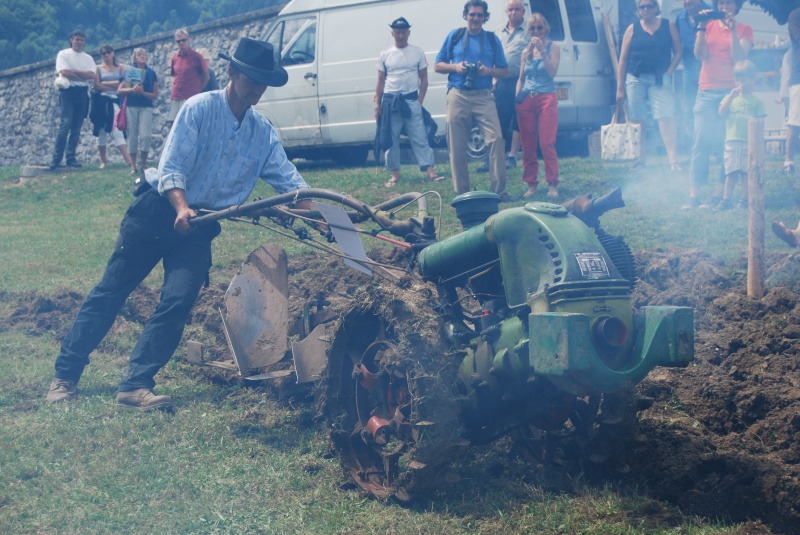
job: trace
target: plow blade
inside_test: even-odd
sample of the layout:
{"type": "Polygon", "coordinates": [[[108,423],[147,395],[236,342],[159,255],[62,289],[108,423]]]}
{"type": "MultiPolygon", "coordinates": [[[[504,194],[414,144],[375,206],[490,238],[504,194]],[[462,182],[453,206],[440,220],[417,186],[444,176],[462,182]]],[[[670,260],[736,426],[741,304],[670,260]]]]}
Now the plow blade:
{"type": "Polygon", "coordinates": [[[284,357],[287,350],[288,320],[288,290],[287,257],[285,251],[277,245],[266,244],[253,251],[232,281],[225,295],[226,314],[223,318],[226,334],[240,374],[246,376],[251,369],[262,368],[276,363],[284,357]]]}
{"type": "Polygon", "coordinates": [[[322,324],[316,326],[310,334],[303,340],[292,344],[292,352],[298,383],[312,382],[320,379],[327,365],[327,350],[330,340],[326,333],[326,326],[322,324]]]}

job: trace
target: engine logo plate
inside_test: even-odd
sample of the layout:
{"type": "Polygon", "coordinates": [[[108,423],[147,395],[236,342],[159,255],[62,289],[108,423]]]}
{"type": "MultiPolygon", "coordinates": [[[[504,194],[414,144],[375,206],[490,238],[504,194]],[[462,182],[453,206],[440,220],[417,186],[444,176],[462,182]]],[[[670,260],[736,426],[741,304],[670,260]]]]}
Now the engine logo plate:
{"type": "Polygon", "coordinates": [[[608,266],[602,253],[596,252],[586,252],[582,253],[574,253],[581,271],[582,278],[593,280],[610,278],[608,266]]]}

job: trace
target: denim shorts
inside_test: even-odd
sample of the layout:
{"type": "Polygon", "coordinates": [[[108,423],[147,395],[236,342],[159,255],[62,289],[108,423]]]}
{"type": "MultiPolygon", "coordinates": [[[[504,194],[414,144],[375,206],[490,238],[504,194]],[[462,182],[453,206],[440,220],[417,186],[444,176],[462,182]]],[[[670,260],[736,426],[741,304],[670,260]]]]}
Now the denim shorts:
{"type": "Polygon", "coordinates": [[[653,120],[674,117],[675,111],[675,101],[672,86],[672,75],[664,75],[662,85],[658,88],[655,83],[655,76],[650,74],[643,74],[637,78],[631,74],[626,74],[626,89],[629,113],[631,121],[643,121],[647,119],[648,100],[652,110],[653,120]]]}

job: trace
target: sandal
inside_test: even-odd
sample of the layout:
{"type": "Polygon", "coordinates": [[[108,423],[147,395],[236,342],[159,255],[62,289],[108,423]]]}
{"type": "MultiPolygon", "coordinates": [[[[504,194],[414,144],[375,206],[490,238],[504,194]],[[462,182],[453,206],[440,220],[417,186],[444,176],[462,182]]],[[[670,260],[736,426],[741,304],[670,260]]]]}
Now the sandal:
{"type": "Polygon", "coordinates": [[[670,170],[678,172],[683,171],[683,169],[681,165],[676,162],[674,162],[670,164],[670,170]]]}
{"type": "Polygon", "coordinates": [[[393,177],[383,185],[387,188],[391,188],[397,185],[398,184],[398,180],[395,178],[393,177]]]}
{"type": "Polygon", "coordinates": [[[786,243],[791,247],[796,248],[798,245],[793,232],[789,229],[781,222],[773,221],[771,225],[773,231],[776,236],[780,239],[786,243]]]}
{"type": "Polygon", "coordinates": [[[439,182],[445,180],[445,176],[441,175],[437,175],[433,177],[428,177],[428,180],[432,182],[439,182]]]}

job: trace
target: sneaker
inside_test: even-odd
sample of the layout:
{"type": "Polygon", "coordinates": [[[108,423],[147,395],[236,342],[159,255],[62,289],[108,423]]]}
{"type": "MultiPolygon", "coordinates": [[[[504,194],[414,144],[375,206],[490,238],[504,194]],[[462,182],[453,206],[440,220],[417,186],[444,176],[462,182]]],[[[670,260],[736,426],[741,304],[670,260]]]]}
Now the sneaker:
{"type": "Polygon", "coordinates": [[[77,385],[75,381],[63,379],[54,379],[51,384],[47,395],[46,400],[51,403],[68,400],[71,400],[75,398],[77,391],[77,385]]]}
{"type": "Polygon", "coordinates": [[[714,208],[718,206],[722,200],[721,198],[716,196],[711,196],[707,201],[703,203],[698,206],[699,209],[709,209],[714,208]]]}
{"type": "Polygon", "coordinates": [[[162,395],[156,395],[149,389],[144,388],[126,392],[118,392],[116,399],[117,407],[122,408],[131,408],[142,412],[156,410],[164,410],[169,411],[173,410],[173,402],[170,396],[162,395]]]}
{"type": "Polygon", "coordinates": [[[722,199],[718,204],[715,209],[717,211],[724,211],[731,210],[733,207],[733,203],[728,199],[722,199]]]}
{"type": "Polygon", "coordinates": [[[690,197],[688,200],[687,204],[684,205],[680,208],[683,210],[690,210],[698,208],[700,206],[699,199],[696,197],[690,197]]]}
{"type": "Polygon", "coordinates": [[[486,173],[489,172],[489,163],[488,161],[484,161],[480,166],[476,168],[476,172],[482,173],[486,173]]]}
{"type": "Polygon", "coordinates": [[[82,168],[82,164],[79,162],[75,160],[71,160],[66,162],[67,167],[76,168],[82,168]]]}
{"type": "Polygon", "coordinates": [[[517,164],[517,159],[516,157],[512,155],[508,155],[506,158],[506,170],[516,168],[517,164]]]}

